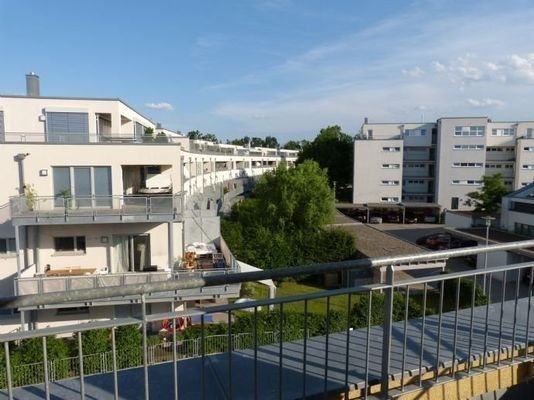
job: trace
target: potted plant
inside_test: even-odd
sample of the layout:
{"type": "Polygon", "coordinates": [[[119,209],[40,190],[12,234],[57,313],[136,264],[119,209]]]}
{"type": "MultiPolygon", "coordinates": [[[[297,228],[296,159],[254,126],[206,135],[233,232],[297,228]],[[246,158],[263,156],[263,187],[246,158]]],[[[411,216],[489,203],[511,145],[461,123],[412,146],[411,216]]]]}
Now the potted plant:
{"type": "Polygon", "coordinates": [[[27,206],[28,210],[33,211],[37,200],[37,193],[33,185],[29,184],[28,184],[24,186],[24,195],[26,203],[26,208],[27,206]]]}

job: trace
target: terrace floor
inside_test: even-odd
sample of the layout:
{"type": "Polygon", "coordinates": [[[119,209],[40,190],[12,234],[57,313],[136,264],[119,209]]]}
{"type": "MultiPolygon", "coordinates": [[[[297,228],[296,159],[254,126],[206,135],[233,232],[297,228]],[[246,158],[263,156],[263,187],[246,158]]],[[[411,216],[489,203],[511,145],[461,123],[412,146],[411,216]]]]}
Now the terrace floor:
{"type": "MultiPolygon", "coordinates": [[[[258,378],[256,390],[260,399],[273,399],[281,397],[289,399],[302,398],[304,386],[307,396],[322,394],[324,390],[339,392],[344,390],[347,370],[349,387],[363,387],[365,380],[367,329],[358,329],[350,332],[348,359],[348,370],[346,366],[346,332],[328,335],[328,352],[326,348],[326,336],[310,338],[307,344],[307,358],[304,364],[303,340],[284,343],[282,347],[282,366],[280,371],[280,345],[261,346],[258,350],[256,369],[258,378]],[[305,363],[307,372],[302,371],[305,363]]],[[[233,351],[230,360],[227,353],[205,357],[205,397],[211,399],[254,399],[254,350],[233,351]],[[229,379],[230,364],[232,380],[229,379]]],[[[524,346],[527,331],[528,297],[518,300],[517,319],[514,332],[514,301],[504,302],[503,324],[500,324],[501,304],[490,304],[488,327],[485,323],[486,306],[475,308],[472,337],[472,355],[482,354],[484,347],[484,337],[487,336],[488,349],[511,348],[514,333],[516,346],[524,346]]],[[[437,363],[436,355],[438,347],[438,316],[428,316],[423,332],[421,318],[410,320],[407,325],[405,371],[411,371],[411,375],[419,375],[419,358],[421,353],[423,370],[434,367],[437,363]]],[[[456,326],[456,357],[464,361],[469,355],[471,309],[458,311],[458,323],[455,325],[455,312],[443,313],[439,363],[450,366],[454,350],[454,338],[456,326]]],[[[178,362],[179,399],[202,399],[202,360],[197,358],[178,362]]],[[[172,362],[149,366],[149,382],[150,398],[173,398],[173,373],[172,362]]],[[[119,399],[144,399],[143,368],[135,368],[118,372],[119,399]]],[[[86,399],[113,399],[113,374],[101,374],[85,378],[86,399]]],[[[369,342],[369,382],[377,382],[381,371],[382,327],[372,327],[369,342]]],[[[404,321],[393,324],[391,355],[391,372],[398,380],[402,369],[404,333],[404,321]]],[[[79,398],[80,388],[79,378],[50,383],[51,399],[79,398]]],[[[14,398],[28,400],[45,398],[44,384],[14,389],[14,398]]],[[[534,318],[530,318],[529,331],[534,328],[534,318]]],[[[0,398],[8,398],[4,389],[0,394],[0,398]]]]}

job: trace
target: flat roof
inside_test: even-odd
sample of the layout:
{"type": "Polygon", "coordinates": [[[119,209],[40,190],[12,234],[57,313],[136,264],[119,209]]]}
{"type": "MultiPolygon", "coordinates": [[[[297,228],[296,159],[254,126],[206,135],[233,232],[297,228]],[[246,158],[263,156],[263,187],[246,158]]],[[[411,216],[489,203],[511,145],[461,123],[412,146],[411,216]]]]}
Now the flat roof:
{"type": "Polygon", "coordinates": [[[43,99],[62,100],[101,101],[117,101],[121,103],[140,115],[144,118],[154,123],[151,118],[144,115],[131,106],[120,98],[102,97],[103,98],[97,97],[80,97],[58,96],[32,96],[20,95],[4,94],[0,94],[0,98],[4,97],[7,98],[35,99],[43,99]]]}

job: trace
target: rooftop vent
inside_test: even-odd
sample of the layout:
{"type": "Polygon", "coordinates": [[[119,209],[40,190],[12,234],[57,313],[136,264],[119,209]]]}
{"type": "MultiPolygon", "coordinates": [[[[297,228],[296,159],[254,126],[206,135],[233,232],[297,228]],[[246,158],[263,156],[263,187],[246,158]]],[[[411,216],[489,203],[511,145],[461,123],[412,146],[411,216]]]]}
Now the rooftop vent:
{"type": "Polygon", "coordinates": [[[26,89],[27,93],[26,93],[28,97],[39,97],[40,95],[40,89],[39,76],[33,72],[30,72],[30,73],[26,75],[26,89]]]}

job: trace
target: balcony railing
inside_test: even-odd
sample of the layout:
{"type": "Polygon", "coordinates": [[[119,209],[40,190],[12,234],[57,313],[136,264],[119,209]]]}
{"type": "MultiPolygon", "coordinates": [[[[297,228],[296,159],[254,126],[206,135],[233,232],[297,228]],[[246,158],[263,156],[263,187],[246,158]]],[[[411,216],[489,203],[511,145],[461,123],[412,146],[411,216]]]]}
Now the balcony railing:
{"type": "Polygon", "coordinates": [[[136,196],[95,196],[85,197],[79,196],[69,197],[47,196],[18,196],[10,198],[10,210],[11,216],[17,224],[16,219],[26,219],[28,223],[46,220],[76,220],[91,220],[97,222],[101,222],[121,220],[146,220],[175,219],[182,216],[183,193],[177,193],[172,195],[136,196]]]}
{"type": "MultiPolygon", "coordinates": [[[[75,276],[40,276],[17,278],[15,280],[15,290],[18,295],[26,295],[41,294],[57,292],[116,287],[128,285],[137,285],[148,284],[167,281],[171,279],[176,280],[186,280],[203,278],[229,274],[238,272],[238,269],[230,268],[218,268],[220,269],[185,271],[155,271],[99,274],[95,274],[75,276]]],[[[239,283],[223,290],[219,287],[205,288],[203,291],[198,288],[179,290],[179,296],[184,298],[188,297],[197,298],[203,293],[207,297],[217,294],[219,296],[225,292],[231,293],[235,296],[239,296],[239,283]]],[[[173,292],[169,293],[156,295],[155,297],[173,297],[173,292]]]]}
{"type": "Polygon", "coordinates": [[[113,144],[115,143],[120,144],[178,144],[188,139],[183,137],[167,135],[163,136],[156,133],[153,135],[134,135],[130,133],[53,133],[31,132],[6,132],[0,134],[0,142],[11,143],[16,143],[20,142],[27,143],[43,143],[66,144],[83,144],[90,143],[113,144]]]}
{"type": "MultiPolygon", "coordinates": [[[[534,240],[520,242],[372,259],[364,259],[228,275],[115,287],[113,295],[140,295],[142,316],[41,329],[0,335],[4,350],[5,381],[9,398],[46,397],[91,397],[107,399],[124,397],[197,399],[206,398],[342,398],[367,398],[378,394],[383,398],[436,386],[454,379],[461,379],[472,372],[494,371],[511,364],[531,362],[534,329],[532,316],[533,264],[529,262],[402,280],[395,280],[395,267],[418,261],[428,261],[533,247],[534,240]],[[157,314],[148,314],[146,304],[149,294],[177,289],[186,289],[336,271],[346,271],[364,267],[387,268],[387,283],[307,293],[284,297],[157,314]],[[172,362],[155,365],[149,348],[148,331],[150,324],[198,315],[200,322],[200,353],[193,359],[179,361],[180,348],[183,342],[175,331],[171,332],[167,342],[172,362]],[[19,346],[22,339],[39,338],[42,343],[42,384],[24,388],[15,388],[17,361],[9,350],[19,346]],[[111,340],[111,371],[109,375],[91,378],[86,376],[92,373],[84,353],[82,333],[96,329],[107,329],[111,340]],[[71,379],[61,380],[49,370],[48,337],[72,334],[78,341],[78,368],[72,367],[71,379]],[[136,367],[117,363],[121,349],[116,346],[116,328],[125,325],[141,326],[142,346],[136,367]],[[205,326],[215,313],[226,313],[224,329],[227,345],[218,347],[219,354],[213,355],[205,340],[209,334],[205,326]],[[473,282],[482,282],[490,301],[478,307],[473,282]],[[241,347],[234,342],[238,326],[252,338],[241,347]],[[265,344],[261,338],[265,331],[276,332],[278,344],[265,344]],[[265,325],[265,315],[260,314],[260,307],[274,305],[277,309],[265,325]],[[312,315],[311,306],[324,306],[324,318],[317,323],[317,314],[312,315]],[[249,310],[248,324],[238,324],[237,316],[249,310]],[[354,309],[359,317],[352,320],[354,309]],[[292,313],[299,309],[299,319],[292,313]],[[294,337],[299,331],[307,334],[294,337]],[[344,319],[339,316],[344,307],[344,319]]],[[[89,301],[110,296],[109,288],[0,299],[4,308],[44,306],[52,300],[56,302],[89,301]]],[[[477,395],[470,392],[465,398],[477,395]]]]}

